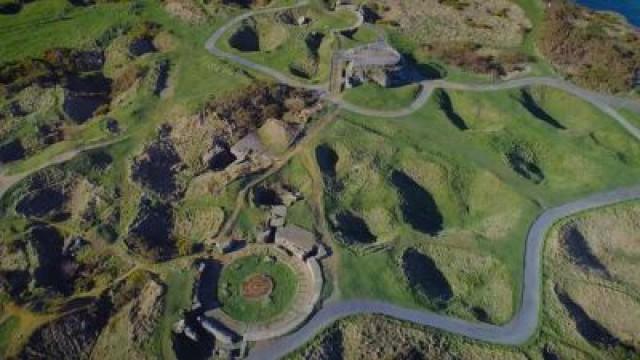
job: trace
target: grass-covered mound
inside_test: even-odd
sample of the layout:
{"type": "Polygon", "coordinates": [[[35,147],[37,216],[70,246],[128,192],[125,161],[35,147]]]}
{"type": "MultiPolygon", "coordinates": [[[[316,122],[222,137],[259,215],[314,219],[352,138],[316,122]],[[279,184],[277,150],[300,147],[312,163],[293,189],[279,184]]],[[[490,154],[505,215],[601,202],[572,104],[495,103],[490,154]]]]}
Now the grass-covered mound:
{"type": "Polygon", "coordinates": [[[637,156],[640,146],[616,122],[588,103],[560,91],[541,87],[485,93],[449,91],[431,99],[424,108],[410,116],[393,121],[349,114],[341,121],[334,124],[318,143],[316,158],[324,176],[326,214],[330,222],[339,214],[349,214],[360,219],[375,238],[375,242],[344,241],[344,233],[333,226],[334,236],[342,244],[337,251],[341,261],[338,278],[341,295],[347,298],[356,297],[378,298],[410,306],[429,306],[413,295],[402,269],[402,255],[406,248],[413,247],[429,256],[450,284],[453,296],[443,311],[466,318],[497,323],[508,321],[519,299],[524,240],[529,226],[541,209],[540,205],[553,206],[591,193],[636,183],[638,174],[637,156]],[[496,275],[490,278],[479,275],[486,271],[496,275]]]}
{"type": "Polygon", "coordinates": [[[330,60],[334,49],[340,47],[341,36],[333,33],[334,30],[348,27],[356,21],[355,16],[351,12],[342,10],[335,12],[326,11],[321,4],[314,3],[307,6],[277,13],[272,13],[257,15],[243,22],[223,36],[218,44],[222,49],[234,52],[255,62],[269,66],[290,75],[314,82],[320,82],[328,80],[330,60]],[[298,24],[299,19],[306,19],[304,23],[298,24]]]}
{"type": "Polygon", "coordinates": [[[634,202],[586,212],[562,221],[551,230],[548,237],[544,260],[545,284],[544,293],[546,306],[543,312],[543,327],[555,330],[548,333],[548,337],[556,341],[560,339],[581,353],[612,358],[632,358],[640,353],[640,343],[635,336],[639,330],[636,319],[640,311],[640,302],[637,296],[640,289],[639,266],[637,246],[638,219],[640,207],[634,202]]]}
{"type": "Polygon", "coordinates": [[[347,101],[356,105],[379,110],[392,110],[404,108],[410,105],[416,98],[420,90],[420,86],[416,84],[412,84],[397,88],[384,88],[372,83],[367,83],[360,86],[347,90],[342,97],[347,101]]]}
{"type": "Polygon", "coordinates": [[[269,320],[285,311],[295,295],[298,280],[294,272],[290,267],[273,256],[267,254],[263,255],[251,255],[234,261],[223,269],[219,282],[218,295],[221,302],[223,311],[236,320],[250,323],[263,322],[269,320]]]}

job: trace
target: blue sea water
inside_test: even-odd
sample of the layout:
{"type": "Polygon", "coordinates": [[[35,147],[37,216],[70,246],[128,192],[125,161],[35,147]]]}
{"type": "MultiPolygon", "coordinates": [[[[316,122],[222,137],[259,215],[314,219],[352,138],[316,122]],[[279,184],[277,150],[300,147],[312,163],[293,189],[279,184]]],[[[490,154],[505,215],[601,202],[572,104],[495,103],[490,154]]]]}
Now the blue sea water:
{"type": "Polygon", "coordinates": [[[640,27],[640,0],[576,0],[577,3],[595,10],[601,10],[614,11],[623,15],[627,18],[629,22],[637,27],[640,27]]]}

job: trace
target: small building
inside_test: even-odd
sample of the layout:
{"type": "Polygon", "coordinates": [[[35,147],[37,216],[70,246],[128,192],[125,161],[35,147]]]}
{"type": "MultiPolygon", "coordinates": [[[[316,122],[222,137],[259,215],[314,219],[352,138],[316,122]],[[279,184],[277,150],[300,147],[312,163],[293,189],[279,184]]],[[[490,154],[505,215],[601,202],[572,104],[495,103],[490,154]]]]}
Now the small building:
{"type": "Polygon", "coordinates": [[[336,52],[332,60],[330,82],[330,91],[335,93],[340,92],[345,89],[351,88],[368,81],[372,81],[383,87],[389,87],[399,85],[410,81],[410,78],[414,76],[408,67],[400,53],[394,49],[383,40],[350,49],[336,52]]]}
{"type": "Polygon", "coordinates": [[[265,152],[264,146],[259,138],[257,134],[252,132],[247,135],[240,140],[234,145],[232,146],[230,150],[233,155],[238,161],[242,161],[246,159],[249,155],[254,154],[260,154],[265,152]]]}
{"type": "Polygon", "coordinates": [[[280,246],[288,250],[303,260],[307,258],[317,251],[318,247],[314,234],[302,228],[295,225],[288,225],[277,230],[275,236],[275,243],[280,246]]]}
{"type": "Polygon", "coordinates": [[[283,227],[286,222],[286,218],[288,210],[286,206],[282,205],[276,205],[271,208],[270,220],[269,221],[269,226],[277,228],[283,227]]]}

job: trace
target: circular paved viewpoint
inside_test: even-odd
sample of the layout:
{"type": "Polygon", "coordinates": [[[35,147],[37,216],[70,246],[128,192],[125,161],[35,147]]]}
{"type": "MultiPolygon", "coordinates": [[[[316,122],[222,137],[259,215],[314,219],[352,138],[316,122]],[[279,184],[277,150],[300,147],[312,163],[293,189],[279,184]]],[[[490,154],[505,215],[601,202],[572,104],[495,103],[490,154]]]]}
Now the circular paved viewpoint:
{"type": "MultiPolygon", "coordinates": [[[[251,245],[250,247],[233,254],[231,259],[224,268],[231,272],[238,271],[232,267],[244,259],[255,257],[270,257],[282,266],[286,266],[292,273],[297,281],[290,301],[276,314],[260,321],[245,321],[241,318],[224,310],[224,299],[220,295],[223,307],[208,314],[236,333],[242,336],[245,341],[260,341],[272,339],[289,333],[303,324],[313,312],[320,297],[323,281],[321,270],[315,258],[305,260],[293,255],[274,245],[251,245]]],[[[261,276],[268,276],[273,282],[273,287],[270,294],[260,298],[247,298],[243,300],[249,303],[253,303],[258,306],[272,300],[271,298],[279,292],[279,275],[265,271],[250,271],[237,277],[239,295],[244,296],[244,285],[250,280],[256,280],[261,276]]],[[[225,276],[225,269],[220,279],[220,287],[224,286],[225,276]]],[[[252,285],[259,285],[257,280],[252,285]]],[[[268,290],[263,287],[262,291],[268,290]]],[[[251,290],[259,290],[255,288],[251,290]]]]}

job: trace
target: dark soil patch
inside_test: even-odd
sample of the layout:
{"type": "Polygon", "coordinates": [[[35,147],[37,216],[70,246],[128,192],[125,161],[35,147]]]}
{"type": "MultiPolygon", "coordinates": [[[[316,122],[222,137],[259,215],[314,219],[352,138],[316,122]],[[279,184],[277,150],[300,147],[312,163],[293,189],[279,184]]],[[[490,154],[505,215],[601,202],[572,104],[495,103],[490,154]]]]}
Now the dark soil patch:
{"type": "Polygon", "coordinates": [[[178,334],[172,333],[172,347],[178,360],[206,360],[211,358],[214,350],[215,340],[209,333],[202,328],[196,319],[199,314],[193,313],[189,313],[185,318],[186,325],[194,332],[198,339],[198,341],[194,341],[183,334],[178,334]]]}
{"type": "Polygon", "coordinates": [[[93,348],[101,331],[107,323],[110,316],[111,307],[107,300],[98,300],[86,309],[74,312],[53,321],[39,328],[29,339],[19,357],[21,359],[65,359],[69,360],[80,359],[89,359],[93,348]]]}
{"type": "Polygon", "coordinates": [[[244,52],[255,52],[260,51],[260,47],[259,38],[257,31],[254,26],[245,22],[240,28],[233,33],[229,40],[229,45],[235,49],[244,52]]]}
{"type": "Polygon", "coordinates": [[[106,78],[103,74],[99,73],[92,74],[80,76],[73,74],[67,76],[64,86],[68,91],[75,93],[86,95],[94,95],[98,94],[100,95],[109,94],[111,89],[111,80],[106,78]]]}
{"type": "Polygon", "coordinates": [[[361,7],[361,8],[364,20],[367,23],[375,24],[377,22],[383,18],[378,14],[379,13],[370,6],[366,5],[365,5],[361,7]]]}
{"type": "Polygon", "coordinates": [[[95,1],[91,0],[68,0],[71,5],[78,7],[87,7],[95,4],[95,1]]]}
{"type": "Polygon", "coordinates": [[[566,129],[563,125],[550,115],[541,107],[540,107],[531,94],[527,89],[523,89],[520,93],[520,98],[518,99],[521,105],[531,114],[538,119],[555,128],[562,130],[566,129]]]}
{"type": "Polygon", "coordinates": [[[305,39],[305,42],[307,47],[312,55],[316,58],[319,56],[319,49],[325,36],[323,33],[318,32],[315,32],[308,34],[305,39]]]}
{"type": "Polygon", "coordinates": [[[0,270],[0,292],[3,292],[7,294],[14,300],[19,302],[21,298],[24,291],[27,290],[29,283],[31,280],[31,276],[28,271],[22,270],[9,270],[11,271],[0,270]]]}
{"type": "Polygon", "coordinates": [[[559,356],[552,350],[550,346],[546,345],[542,350],[542,354],[543,360],[561,360],[559,356]]]}
{"type": "Polygon", "coordinates": [[[426,297],[440,307],[443,307],[453,296],[453,292],[447,280],[431,258],[421,253],[414,249],[410,248],[405,251],[402,257],[402,265],[404,273],[411,287],[426,297]]]}
{"type": "Polygon", "coordinates": [[[231,152],[229,147],[227,143],[222,142],[218,142],[215,146],[213,150],[212,154],[209,160],[209,169],[216,171],[222,171],[226,169],[230,165],[237,160],[236,156],[231,152]]]}
{"type": "Polygon", "coordinates": [[[97,110],[102,106],[109,103],[109,98],[101,96],[78,96],[68,92],[65,92],[65,96],[63,105],[63,109],[66,115],[77,124],[82,124],[93,117],[97,110]]]}
{"type": "Polygon", "coordinates": [[[110,102],[109,95],[111,91],[111,80],[107,79],[101,74],[93,74],[84,76],[70,75],[66,79],[64,100],[63,107],[64,112],[76,123],[81,124],[93,117],[97,110],[106,105],[110,102]]]}
{"type": "Polygon", "coordinates": [[[340,360],[344,359],[344,343],[343,334],[339,326],[333,326],[321,339],[316,345],[307,347],[307,349],[302,357],[304,359],[340,360]]]}
{"type": "Polygon", "coordinates": [[[64,240],[61,234],[55,229],[51,227],[39,225],[31,229],[29,236],[29,241],[38,259],[38,265],[33,274],[35,280],[36,286],[52,290],[67,296],[72,294],[74,289],[74,282],[79,266],[74,262],[73,258],[63,252],[64,240]]]}
{"type": "Polygon", "coordinates": [[[339,159],[337,154],[329,145],[325,144],[321,144],[316,148],[315,152],[317,161],[320,169],[324,176],[329,177],[327,178],[335,179],[336,175],[336,166],[339,159]]]}
{"type": "Polygon", "coordinates": [[[558,299],[573,320],[580,335],[592,344],[608,348],[621,346],[628,350],[633,350],[621,342],[618,338],[613,335],[603,326],[588,315],[580,305],[573,301],[569,295],[565,293],[560,289],[556,287],[555,291],[558,299]]]}
{"type": "Polygon", "coordinates": [[[46,146],[54,144],[64,140],[64,134],[63,125],[62,121],[56,121],[51,124],[42,124],[38,126],[38,131],[39,143],[46,146]]]}
{"type": "Polygon", "coordinates": [[[483,322],[488,323],[490,322],[490,318],[487,312],[483,308],[479,307],[472,307],[471,312],[472,310],[473,315],[477,320],[483,322]]]}
{"type": "Polygon", "coordinates": [[[155,202],[143,196],[140,202],[137,215],[129,230],[129,235],[126,242],[130,249],[142,256],[157,261],[166,260],[175,254],[175,243],[171,236],[173,229],[173,217],[172,208],[167,204],[159,202],[155,202]]]}
{"type": "Polygon", "coordinates": [[[455,110],[452,103],[450,96],[444,91],[439,91],[437,99],[440,108],[448,119],[454,126],[460,130],[467,130],[469,129],[464,120],[455,110]]]}
{"type": "Polygon", "coordinates": [[[218,285],[223,266],[220,262],[210,259],[202,261],[204,267],[201,272],[198,282],[196,286],[197,292],[197,298],[202,307],[202,311],[206,311],[218,307],[220,304],[217,293],[218,289],[218,285]]]}
{"type": "Polygon", "coordinates": [[[561,230],[561,243],[564,249],[571,259],[573,263],[587,271],[591,270],[600,273],[609,278],[609,273],[605,265],[601,263],[599,259],[593,253],[587,241],[575,224],[567,224],[561,230]]]}
{"type": "Polygon", "coordinates": [[[138,57],[146,54],[155,52],[157,50],[153,44],[153,39],[149,37],[142,37],[133,40],[129,46],[129,53],[133,56],[138,57]]]}
{"type": "Polygon", "coordinates": [[[359,217],[349,212],[342,212],[333,216],[333,218],[331,222],[335,231],[339,233],[341,238],[345,243],[353,245],[356,244],[370,244],[375,243],[376,239],[375,235],[373,235],[365,221],[359,217]]]}
{"type": "Polygon", "coordinates": [[[60,188],[47,187],[30,192],[23,197],[16,203],[16,212],[27,217],[34,217],[41,218],[54,216],[63,212],[63,208],[66,201],[67,197],[60,188]]]}
{"type": "Polygon", "coordinates": [[[280,197],[276,191],[270,188],[262,186],[259,186],[254,189],[253,194],[253,200],[256,206],[269,206],[282,205],[282,201],[280,197]]]}
{"type": "Polygon", "coordinates": [[[160,95],[163,90],[167,88],[169,77],[170,63],[167,61],[161,61],[156,67],[157,79],[154,88],[154,95],[160,95]]]}
{"type": "Polygon", "coordinates": [[[402,198],[401,210],[405,219],[415,230],[434,236],[438,234],[443,228],[443,218],[432,195],[402,171],[394,170],[391,176],[391,180],[393,184],[397,189],[402,198]]]}
{"type": "Polygon", "coordinates": [[[14,15],[18,13],[22,10],[22,5],[20,2],[14,1],[10,1],[12,2],[1,2],[0,5],[0,14],[5,15],[14,15]]]}
{"type": "Polygon", "coordinates": [[[223,0],[222,3],[226,5],[237,5],[242,7],[247,8],[253,7],[258,5],[262,6],[266,6],[270,4],[272,0],[223,0]]]}
{"type": "Polygon", "coordinates": [[[105,127],[108,132],[112,134],[118,134],[120,131],[120,126],[118,120],[113,118],[107,118],[105,121],[105,127]]]}
{"type": "Polygon", "coordinates": [[[519,175],[526,179],[531,181],[536,184],[541,183],[545,177],[542,171],[531,157],[526,155],[519,147],[515,147],[506,153],[507,160],[511,168],[519,175]]]}
{"type": "Polygon", "coordinates": [[[89,72],[100,71],[103,66],[105,61],[105,57],[104,52],[100,50],[96,50],[80,51],[74,50],[76,51],[72,51],[71,59],[74,67],[73,70],[77,72],[89,72]]]}
{"type": "Polygon", "coordinates": [[[142,154],[135,159],[132,166],[132,179],[157,194],[162,198],[166,200],[176,200],[180,195],[176,178],[179,170],[178,165],[182,162],[172,143],[168,139],[160,138],[148,145],[142,154]]]}
{"type": "Polygon", "coordinates": [[[19,139],[14,140],[0,145],[0,163],[7,163],[23,159],[26,151],[19,139]]]}

